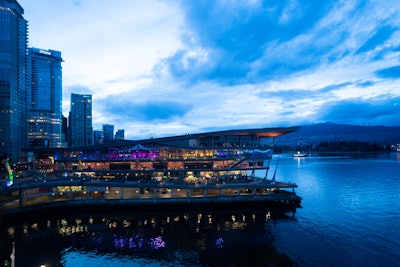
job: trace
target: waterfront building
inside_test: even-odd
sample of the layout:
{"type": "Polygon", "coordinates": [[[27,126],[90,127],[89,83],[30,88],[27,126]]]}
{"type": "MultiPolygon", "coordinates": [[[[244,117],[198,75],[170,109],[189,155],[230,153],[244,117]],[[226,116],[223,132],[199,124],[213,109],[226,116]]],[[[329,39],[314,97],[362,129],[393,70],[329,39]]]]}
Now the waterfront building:
{"type": "Polygon", "coordinates": [[[22,148],[26,139],[24,135],[26,133],[25,120],[26,111],[25,108],[26,84],[26,69],[27,31],[27,21],[23,18],[24,11],[17,1],[13,0],[0,0],[0,97],[0,155],[6,155],[12,162],[16,162],[20,161],[22,148]]]}
{"type": "Polygon", "coordinates": [[[125,139],[124,134],[124,129],[118,129],[116,133],[115,134],[115,140],[123,140],[125,139]]]}
{"type": "Polygon", "coordinates": [[[38,193],[46,203],[69,203],[76,200],[85,205],[117,205],[123,203],[140,207],[171,205],[221,205],[244,204],[259,205],[280,205],[296,207],[300,204],[300,198],[294,193],[295,184],[276,181],[274,176],[268,175],[275,137],[297,131],[299,127],[269,128],[222,131],[133,141],[127,140],[77,148],[62,148],[50,149],[46,152],[42,149],[36,152],[36,159],[54,157],[53,166],[49,165],[44,169],[55,176],[55,180],[43,177],[40,184],[30,183],[29,194],[26,185],[12,188],[15,193],[15,205],[24,206],[25,198],[33,199],[38,193]],[[48,192],[48,198],[43,198],[43,192],[48,192]],[[270,139],[269,144],[263,139],[270,139]]]}
{"type": "Polygon", "coordinates": [[[104,141],[106,142],[112,140],[114,140],[114,125],[107,124],[103,124],[103,131],[104,141]]]}
{"type": "Polygon", "coordinates": [[[24,206],[27,198],[32,199],[40,196],[39,204],[53,203],[53,207],[59,203],[69,203],[101,206],[127,204],[142,208],[169,205],[176,207],[183,205],[237,205],[279,205],[295,207],[300,204],[300,199],[294,192],[295,184],[275,181],[275,174],[269,174],[275,137],[297,131],[299,127],[268,128],[221,131],[142,140],[123,140],[91,146],[68,148],[41,149],[36,151],[35,157],[37,161],[41,161],[42,171],[55,176],[50,178],[44,174],[39,183],[30,182],[10,189],[15,193],[12,205],[6,201],[8,207],[15,205],[24,206]],[[54,162],[47,160],[53,158],[54,162]]]}
{"type": "Polygon", "coordinates": [[[27,112],[27,133],[28,141],[30,146],[62,147],[62,140],[61,136],[62,132],[62,71],[61,62],[62,64],[61,52],[52,50],[41,49],[32,47],[28,49],[28,75],[27,100],[26,104],[27,112]]]}
{"type": "Polygon", "coordinates": [[[70,146],[74,147],[87,146],[93,145],[93,139],[92,116],[92,95],[83,95],[71,93],[71,108],[69,125],[71,134],[70,146]]]}

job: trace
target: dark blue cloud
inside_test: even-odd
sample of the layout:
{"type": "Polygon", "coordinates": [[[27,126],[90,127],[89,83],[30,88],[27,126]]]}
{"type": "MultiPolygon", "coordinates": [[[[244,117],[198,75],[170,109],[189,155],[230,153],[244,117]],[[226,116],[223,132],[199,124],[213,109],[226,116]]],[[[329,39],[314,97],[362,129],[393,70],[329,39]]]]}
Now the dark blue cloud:
{"type": "Polygon", "coordinates": [[[274,98],[284,99],[284,100],[289,102],[301,99],[310,99],[315,97],[317,93],[312,91],[295,89],[290,89],[292,90],[284,90],[268,92],[263,92],[257,95],[261,98],[269,99],[274,98]]]}
{"type": "MultiPolygon", "coordinates": [[[[209,53],[209,62],[202,65],[194,59],[182,64],[191,50],[180,50],[164,62],[169,68],[173,76],[191,81],[192,82],[201,79],[213,80],[225,84],[236,84],[253,82],[278,75],[282,75],[309,67],[311,63],[315,61],[315,54],[321,51],[315,47],[304,48],[300,58],[291,58],[277,61],[276,55],[270,55],[272,59],[266,61],[266,66],[260,72],[256,72],[254,77],[248,74],[252,71],[252,63],[258,59],[263,58],[269,45],[282,43],[292,39],[310,30],[318,20],[322,18],[331,5],[332,1],[310,1],[291,7],[289,1],[261,1],[261,5],[254,9],[245,2],[240,6],[235,2],[228,2],[209,0],[204,1],[182,1],[182,5],[185,11],[186,25],[188,25],[194,35],[195,43],[199,45],[209,53]],[[282,20],[282,16],[287,16],[288,20],[282,20]]],[[[189,48],[193,46],[192,39],[186,36],[182,38],[189,48]]]]}
{"type": "MultiPolygon", "coordinates": [[[[296,88],[289,90],[284,90],[268,92],[263,92],[257,95],[261,98],[281,98],[287,101],[292,101],[302,99],[313,99],[325,96],[323,94],[330,92],[355,84],[351,82],[343,82],[345,83],[334,84],[318,89],[312,90],[296,89],[296,88]]],[[[356,84],[365,87],[368,86],[363,83],[365,82],[361,82],[356,84]]]]}
{"type": "Polygon", "coordinates": [[[395,79],[399,79],[400,77],[400,66],[395,66],[391,67],[379,70],[375,72],[375,75],[381,78],[395,79]]]}
{"type": "Polygon", "coordinates": [[[363,87],[361,88],[373,86],[375,83],[375,82],[367,80],[365,81],[357,81],[356,84],[358,87],[363,87]]]}
{"type": "Polygon", "coordinates": [[[353,84],[350,82],[343,82],[345,83],[334,84],[324,87],[317,91],[322,92],[324,92],[325,93],[333,91],[337,89],[340,89],[347,86],[353,84]]]}
{"type": "Polygon", "coordinates": [[[382,125],[393,126],[397,125],[400,120],[400,97],[391,98],[389,95],[384,98],[370,99],[368,100],[356,99],[327,103],[318,111],[316,121],[331,121],[337,123],[359,124],[382,125]]]}
{"type": "Polygon", "coordinates": [[[151,122],[160,121],[165,121],[184,116],[188,112],[191,110],[191,106],[182,102],[169,100],[162,100],[147,102],[135,102],[131,97],[125,96],[119,97],[116,100],[111,97],[107,99],[96,100],[96,103],[102,111],[102,116],[109,116],[113,117],[118,116],[117,120],[124,119],[118,122],[125,122],[130,121],[134,122],[137,121],[151,122]]]}
{"type": "Polygon", "coordinates": [[[74,86],[69,86],[68,89],[71,93],[80,94],[92,94],[93,92],[93,90],[86,86],[78,85],[72,85],[74,86]]]}
{"type": "Polygon", "coordinates": [[[367,52],[374,49],[379,45],[383,44],[386,41],[391,37],[395,30],[392,26],[384,26],[380,28],[379,28],[377,32],[360,47],[356,53],[360,53],[367,52]]]}

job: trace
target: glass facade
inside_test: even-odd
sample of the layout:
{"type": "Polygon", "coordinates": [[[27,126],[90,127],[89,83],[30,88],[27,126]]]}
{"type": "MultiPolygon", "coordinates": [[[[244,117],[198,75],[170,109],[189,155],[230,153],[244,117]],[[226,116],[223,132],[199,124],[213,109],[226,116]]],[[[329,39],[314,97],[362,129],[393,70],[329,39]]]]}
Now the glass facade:
{"type": "Polygon", "coordinates": [[[0,0],[0,97],[0,156],[6,155],[13,162],[20,161],[22,148],[25,144],[25,137],[26,129],[24,121],[26,114],[25,104],[26,90],[26,85],[27,28],[27,22],[23,17],[24,9],[14,0],[0,0]]]}
{"type": "Polygon", "coordinates": [[[114,138],[114,125],[107,124],[103,124],[103,129],[104,141],[113,140],[114,138]]]}
{"type": "Polygon", "coordinates": [[[33,146],[61,147],[62,143],[61,133],[62,131],[62,81],[61,52],[52,50],[47,50],[35,48],[28,48],[28,84],[29,82],[27,97],[27,133],[29,144],[33,146]]]}
{"type": "Polygon", "coordinates": [[[104,142],[104,138],[103,131],[101,130],[94,130],[94,144],[96,145],[103,144],[104,142]]]}
{"type": "Polygon", "coordinates": [[[123,140],[125,139],[124,134],[124,129],[119,129],[115,134],[115,140],[123,140]]]}
{"type": "Polygon", "coordinates": [[[93,145],[93,138],[92,115],[92,95],[83,95],[71,93],[71,100],[70,126],[71,135],[70,146],[75,147],[93,145]]]}

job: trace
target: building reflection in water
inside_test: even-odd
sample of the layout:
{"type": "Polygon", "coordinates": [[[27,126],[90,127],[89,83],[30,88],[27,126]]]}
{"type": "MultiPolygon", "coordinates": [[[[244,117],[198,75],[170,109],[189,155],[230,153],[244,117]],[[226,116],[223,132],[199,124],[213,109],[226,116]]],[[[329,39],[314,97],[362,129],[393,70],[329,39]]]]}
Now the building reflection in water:
{"type": "MultiPolygon", "coordinates": [[[[277,255],[290,262],[286,256],[275,251],[274,246],[274,221],[284,219],[295,220],[295,210],[287,212],[267,210],[241,211],[202,212],[180,213],[130,213],[99,215],[73,215],[56,218],[41,218],[33,221],[7,225],[7,230],[1,237],[8,245],[15,241],[17,254],[16,262],[27,262],[33,259],[40,259],[36,266],[40,266],[44,261],[53,266],[61,263],[66,267],[71,255],[94,253],[98,255],[110,255],[115,261],[124,257],[124,261],[142,259],[159,263],[166,262],[174,262],[177,266],[196,265],[211,265],[219,263],[230,264],[234,266],[255,266],[276,259],[277,255]]],[[[2,263],[7,257],[7,253],[2,253],[2,263]]],[[[91,261],[86,258],[87,264],[91,261]]]]}

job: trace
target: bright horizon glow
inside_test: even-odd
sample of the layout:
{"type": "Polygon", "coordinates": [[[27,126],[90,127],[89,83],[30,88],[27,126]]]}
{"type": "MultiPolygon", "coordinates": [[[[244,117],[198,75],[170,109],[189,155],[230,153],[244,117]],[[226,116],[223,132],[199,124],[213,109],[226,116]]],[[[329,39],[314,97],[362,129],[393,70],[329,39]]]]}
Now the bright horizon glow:
{"type": "Polygon", "coordinates": [[[377,1],[329,1],[309,0],[305,5],[303,1],[243,1],[205,0],[192,1],[122,0],[116,2],[101,0],[19,0],[29,24],[29,46],[61,51],[63,60],[63,115],[68,116],[71,93],[92,94],[94,130],[101,129],[103,124],[113,124],[115,129],[125,129],[125,139],[140,139],[230,129],[293,126],[324,122],[365,125],[400,126],[400,4],[399,0],[377,1]]]}

